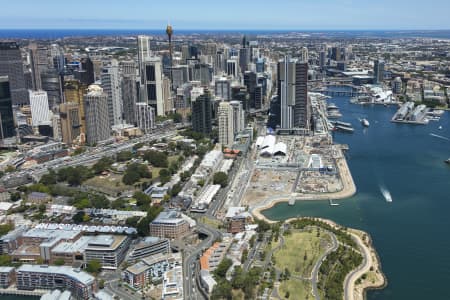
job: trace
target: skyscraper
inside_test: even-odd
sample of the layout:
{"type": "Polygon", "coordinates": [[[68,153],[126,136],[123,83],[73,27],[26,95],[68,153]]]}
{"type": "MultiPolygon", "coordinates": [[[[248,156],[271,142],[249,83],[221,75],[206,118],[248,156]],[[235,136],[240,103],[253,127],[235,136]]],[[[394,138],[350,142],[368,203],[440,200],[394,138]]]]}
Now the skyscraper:
{"type": "Polygon", "coordinates": [[[120,63],[120,69],[122,77],[121,84],[122,95],[123,103],[123,119],[129,124],[136,124],[136,102],[138,102],[137,96],[136,73],[136,66],[134,61],[124,61],[120,63]]]}
{"type": "Polygon", "coordinates": [[[19,46],[14,42],[0,42],[0,76],[8,76],[10,85],[10,91],[13,105],[25,105],[29,104],[28,93],[26,89],[23,64],[22,59],[21,52],[19,46]]]}
{"type": "Polygon", "coordinates": [[[110,64],[110,65],[105,68],[104,69],[101,76],[102,87],[104,92],[108,95],[108,115],[110,126],[122,124],[123,118],[123,106],[121,90],[121,86],[119,69],[119,65],[117,60],[113,59],[110,64]]]}
{"type": "Polygon", "coordinates": [[[39,57],[37,44],[33,43],[29,45],[29,57],[31,69],[32,83],[32,89],[36,91],[38,90],[42,90],[41,73],[40,75],[39,64],[39,57]]]}
{"type": "Polygon", "coordinates": [[[196,87],[192,89],[191,94],[192,118],[192,126],[194,131],[205,134],[210,134],[212,129],[211,118],[212,120],[211,101],[211,97],[209,91],[205,89],[196,87]]]}
{"type": "Polygon", "coordinates": [[[146,102],[154,108],[158,116],[165,116],[163,95],[162,80],[163,80],[161,59],[158,57],[151,57],[144,62],[145,69],[144,78],[144,82],[146,94],[146,99],[142,102],[146,102]]]}
{"type": "Polygon", "coordinates": [[[223,101],[219,103],[218,113],[219,143],[226,147],[232,147],[234,140],[234,133],[233,110],[229,102],[223,101]]]}
{"type": "Polygon", "coordinates": [[[234,135],[244,130],[245,128],[245,112],[244,112],[242,103],[239,101],[231,101],[229,102],[232,108],[233,114],[233,125],[234,135]]]}
{"type": "Polygon", "coordinates": [[[65,144],[70,145],[80,136],[81,132],[81,119],[80,108],[79,103],[69,102],[67,103],[62,103],[60,106],[60,118],[62,135],[62,139],[65,144]]]}
{"type": "Polygon", "coordinates": [[[231,99],[231,81],[226,77],[217,77],[215,81],[215,96],[228,101],[231,99]]]}
{"type": "Polygon", "coordinates": [[[138,127],[146,134],[151,133],[152,129],[154,128],[155,120],[155,109],[146,103],[142,102],[138,102],[137,104],[136,102],[136,121],[137,127],[138,127]]]}
{"type": "Polygon", "coordinates": [[[9,81],[7,76],[0,76],[0,136],[1,139],[13,137],[15,136],[15,131],[14,118],[12,106],[12,102],[10,90],[9,81]]]}
{"type": "MultiPolygon", "coordinates": [[[[249,93],[249,104],[250,108],[257,108],[257,103],[255,95],[255,91],[257,84],[257,74],[254,72],[250,71],[246,71],[244,74],[244,84],[247,88],[247,92],[249,93]]],[[[259,109],[261,104],[259,100],[259,109]]]]}
{"type": "Polygon", "coordinates": [[[110,124],[108,114],[108,96],[99,85],[91,85],[88,89],[87,93],[84,97],[84,102],[86,118],[86,137],[87,143],[91,145],[101,141],[107,140],[110,136],[110,124]]]}
{"type": "Polygon", "coordinates": [[[51,123],[51,119],[48,101],[48,97],[47,92],[43,91],[31,91],[30,89],[29,94],[30,104],[31,108],[32,124],[35,128],[41,125],[48,125],[51,123]]]}
{"type": "Polygon", "coordinates": [[[139,35],[137,39],[138,45],[138,58],[139,70],[139,74],[141,78],[141,84],[144,85],[145,71],[145,67],[144,62],[152,56],[151,53],[150,42],[151,38],[148,36],[143,35],[139,35]]]}
{"type": "Polygon", "coordinates": [[[302,47],[300,54],[301,54],[300,57],[300,61],[308,63],[309,58],[309,54],[308,49],[307,47],[302,47]]]}
{"type": "Polygon", "coordinates": [[[79,80],[82,84],[89,85],[94,83],[95,81],[94,66],[92,61],[89,57],[85,57],[80,60],[80,69],[74,71],[74,77],[79,80]]]}
{"type": "Polygon", "coordinates": [[[65,102],[70,103],[77,103],[80,109],[81,125],[81,132],[86,134],[86,122],[85,113],[84,96],[87,92],[87,86],[83,85],[77,80],[73,80],[64,82],[64,94],[65,102]]]}
{"type": "Polygon", "coordinates": [[[250,48],[241,48],[239,51],[239,65],[242,73],[243,73],[248,70],[248,65],[250,62],[250,48]]]}
{"type": "Polygon", "coordinates": [[[374,61],[374,71],[373,69],[374,77],[374,84],[380,84],[382,83],[384,79],[385,65],[384,61],[378,59],[374,61]]]}
{"type": "Polygon", "coordinates": [[[295,128],[309,129],[310,110],[307,92],[308,64],[304,62],[299,62],[298,60],[285,57],[286,58],[278,63],[278,96],[280,100],[281,108],[281,129],[293,129],[295,128]]]}

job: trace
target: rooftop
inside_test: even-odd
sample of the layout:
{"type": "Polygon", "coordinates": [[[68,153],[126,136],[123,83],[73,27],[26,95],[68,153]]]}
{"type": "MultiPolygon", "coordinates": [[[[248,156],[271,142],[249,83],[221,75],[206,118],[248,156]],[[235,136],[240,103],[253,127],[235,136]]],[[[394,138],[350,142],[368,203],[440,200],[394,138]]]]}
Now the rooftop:
{"type": "Polygon", "coordinates": [[[53,274],[57,274],[64,275],[76,280],[81,283],[87,285],[92,284],[95,280],[95,278],[87,273],[72,268],[67,266],[59,266],[37,265],[32,265],[26,264],[21,266],[17,269],[17,273],[23,272],[53,274]]]}

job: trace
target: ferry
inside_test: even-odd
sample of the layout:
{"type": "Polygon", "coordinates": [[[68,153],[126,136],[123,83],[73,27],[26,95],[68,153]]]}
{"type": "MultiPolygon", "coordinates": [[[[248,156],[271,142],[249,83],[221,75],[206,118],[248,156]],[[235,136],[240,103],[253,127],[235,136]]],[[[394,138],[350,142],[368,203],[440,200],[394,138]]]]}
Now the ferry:
{"type": "Polygon", "coordinates": [[[386,201],[386,202],[390,202],[389,203],[393,201],[392,198],[392,197],[389,191],[385,188],[381,187],[380,189],[382,194],[386,201]]]}
{"type": "Polygon", "coordinates": [[[369,127],[370,125],[370,124],[368,120],[364,118],[364,119],[361,120],[362,125],[365,127],[369,127]]]}
{"type": "Polygon", "coordinates": [[[340,121],[334,121],[334,124],[337,125],[348,127],[352,127],[352,124],[350,123],[348,123],[340,121]]]}
{"type": "Polygon", "coordinates": [[[333,203],[333,200],[331,199],[329,199],[329,205],[332,206],[338,206],[341,204],[337,203],[333,203]]]}
{"type": "Polygon", "coordinates": [[[332,112],[328,112],[328,118],[331,119],[337,119],[342,117],[342,114],[340,112],[336,111],[330,111],[332,112]]]}
{"type": "Polygon", "coordinates": [[[345,132],[352,133],[354,132],[354,129],[351,127],[344,126],[338,125],[335,127],[338,130],[345,132]]]}

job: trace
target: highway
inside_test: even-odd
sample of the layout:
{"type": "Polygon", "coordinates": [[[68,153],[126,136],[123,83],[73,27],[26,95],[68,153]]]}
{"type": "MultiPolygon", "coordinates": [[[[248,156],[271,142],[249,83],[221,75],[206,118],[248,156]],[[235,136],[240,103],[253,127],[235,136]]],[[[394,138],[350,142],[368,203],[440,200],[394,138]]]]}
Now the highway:
{"type": "Polygon", "coordinates": [[[221,232],[209,227],[204,224],[197,222],[197,228],[200,233],[207,235],[207,238],[203,241],[191,251],[183,253],[184,258],[183,265],[184,299],[189,300],[205,299],[203,294],[199,291],[196,282],[200,272],[197,266],[198,257],[202,254],[203,250],[209,248],[215,241],[221,237],[221,232]]]}
{"type": "Polygon", "coordinates": [[[55,170],[64,167],[93,164],[94,163],[103,157],[108,156],[112,156],[120,152],[133,149],[131,148],[140,143],[148,142],[164,138],[172,137],[176,135],[175,131],[168,132],[164,131],[160,132],[157,132],[150,134],[131,140],[121,143],[97,147],[95,149],[77,156],[60,158],[37,165],[25,170],[20,170],[10,174],[7,176],[15,177],[13,176],[21,177],[29,174],[35,181],[39,181],[44,174],[48,173],[48,169],[53,169],[55,170]]]}

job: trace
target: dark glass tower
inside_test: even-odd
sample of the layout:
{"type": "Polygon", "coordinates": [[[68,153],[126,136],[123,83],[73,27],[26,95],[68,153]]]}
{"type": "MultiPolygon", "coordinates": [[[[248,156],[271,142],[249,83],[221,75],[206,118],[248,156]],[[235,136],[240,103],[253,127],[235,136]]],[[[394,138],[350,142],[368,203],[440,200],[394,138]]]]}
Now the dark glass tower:
{"type": "Polygon", "coordinates": [[[200,133],[207,134],[211,133],[212,129],[211,118],[212,120],[211,101],[211,97],[208,91],[205,90],[204,94],[197,97],[192,103],[192,122],[193,130],[200,133]]]}
{"type": "Polygon", "coordinates": [[[12,102],[10,90],[10,86],[9,81],[7,76],[0,76],[0,115],[1,119],[0,136],[1,139],[13,137],[15,136],[14,116],[13,115],[12,102]]]}
{"type": "Polygon", "coordinates": [[[15,105],[25,105],[29,104],[28,93],[25,82],[24,71],[21,53],[19,46],[14,42],[0,42],[0,76],[8,76],[9,80],[12,103],[15,105]]]}

